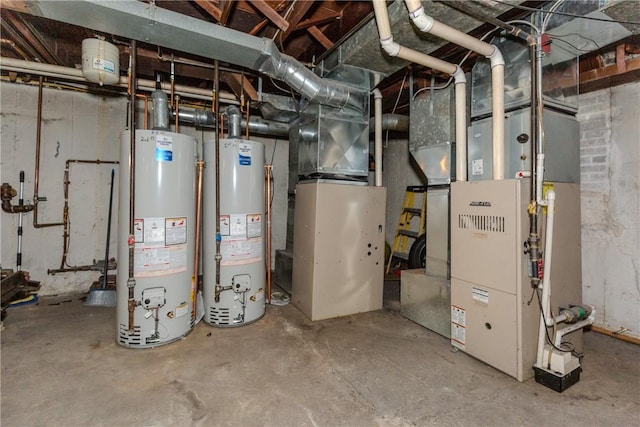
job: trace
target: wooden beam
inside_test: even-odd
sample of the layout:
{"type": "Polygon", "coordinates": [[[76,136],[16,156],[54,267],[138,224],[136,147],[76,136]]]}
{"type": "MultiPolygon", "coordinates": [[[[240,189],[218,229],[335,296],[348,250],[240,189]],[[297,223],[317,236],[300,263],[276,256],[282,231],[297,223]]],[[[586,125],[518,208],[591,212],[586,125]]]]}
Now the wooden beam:
{"type": "Polygon", "coordinates": [[[289,22],[286,20],[279,14],[264,0],[254,0],[249,3],[257,9],[274,24],[282,31],[286,32],[289,26],[289,22]]]}
{"type": "Polygon", "coordinates": [[[299,22],[294,30],[300,30],[308,28],[314,26],[321,26],[325,24],[333,22],[333,21],[341,19],[343,13],[335,12],[330,14],[321,17],[309,19],[299,22]]]}
{"type": "Polygon", "coordinates": [[[220,0],[219,5],[221,8],[221,16],[219,20],[220,25],[226,26],[227,24],[235,3],[235,1],[231,0],[220,0]]]}
{"type": "Polygon", "coordinates": [[[243,79],[242,75],[237,73],[223,72],[221,75],[221,79],[230,86],[231,89],[238,98],[244,93],[245,97],[252,101],[258,100],[258,95],[256,90],[252,86],[250,81],[245,77],[243,79]]]}
{"type": "Polygon", "coordinates": [[[334,45],[334,44],[331,40],[327,38],[323,32],[317,27],[316,26],[312,26],[307,29],[307,30],[313,38],[319,42],[326,50],[331,49],[334,45]]]}
{"type": "Polygon", "coordinates": [[[52,55],[47,48],[21,19],[14,11],[8,11],[7,16],[11,25],[18,31],[45,62],[59,65],[62,63],[52,55]]]}
{"type": "Polygon", "coordinates": [[[222,12],[212,1],[206,0],[195,0],[195,3],[203,9],[212,17],[217,21],[220,22],[222,17],[222,12]]]}
{"type": "Polygon", "coordinates": [[[285,41],[293,31],[295,31],[296,27],[312,6],[313,6],[314,2],[310,1],[301,1],[303,2],[298,2],[293,5],[294,8],[288,19],[289,27],[286,31],[283,32],[279,39],[281,43],[285,41]]]}
{"type": "Polygon", "coordinates": [[[626,60],[624,65],[625,71],[620,73],[618,64],[612,64],[601,68],[595,69],[580,73],[579,82],[580,80],[579,93],[585,93],[605,88],[616,86],[634,81],[640,78],[640,57],[626,60]]]}
{"type": "Polygon", "coordinates": [[[256,25],[247,33],[250,35],[255,35],[259,33],[266,25],[269,21],[269,20],[265,18],[265,19],[262,20],[256,25]]]}

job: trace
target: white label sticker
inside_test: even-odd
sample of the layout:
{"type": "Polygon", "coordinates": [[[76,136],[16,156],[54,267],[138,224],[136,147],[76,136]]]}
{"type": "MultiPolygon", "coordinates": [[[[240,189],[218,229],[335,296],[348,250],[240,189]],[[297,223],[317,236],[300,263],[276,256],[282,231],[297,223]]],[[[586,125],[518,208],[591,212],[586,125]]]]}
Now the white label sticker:
{"type": "Polygon", "coordinates": [[[488,290],[484,290],[479,288],[472,287],[472,296],[473,300],[484,304],[488,304],[489,300],[489,294],[488,290]]]}
{"type": "Polygon", "coordinates": [[[466,322],[465,309],[452,305],[451,308],[451,322],[457,324],[461,326],[466,326],[466,322]]]}
{"type": "Polygon", "coordinates": [[[230,231],[229,236],[237,236],[246,237],[247,235],[246,227],[247,223],[245,214],[231,214],[230,217],[230,231]]]}
{"type": "Polygon", "coordinates": [[[220,233],[222,236],[226,236],[230,235],[230,216],[228,215],[221,215],[220,218],[220,233]]]}
{"type": "Polygon", "coordinates": [[[454,346],[463,350],[465,349],[465,327],[452,323],[451,326],[451,344],[454,346]]]}
{"type": "Polygon", "coordinates": [[[262,227],[261,214],[247,214],[247,237],[252,238],[261,237],[262,233],[262,227]]]}
{"type": "Polygon", "coordinates": [[[174,311],[175,316],[176,318],[181,317],[189,313],[189,308],[188,304],[185,302],[176,307],[174,311]]]}
{"type": "Polygon", "coordinates": [[[228,237],[223,237],[221,244],[221,252],[222,258],[221,265],[233,265],[246,264],[258,261],[262,258],[262,248],[263,246],[261,238],[249,239],[231,239],[228,237]]]}
{"type": "Polygon", "coordinates": [[[484,174],[483,169],[483,159],[477,159],[472,161],[472,175],[482,175],[484,174]]]}
{"type": "Polygon", "coordinates": [[[115,73],[115,63],[106,59],[93,57],[92,60],[92,68],[96,70],[102,71],[113,74],[115,73]]]}
{"type": "Polygon", "coordinates": [[[140,243],[144,242],[144,219],[135,219],[134,222],[134,242],[136,243],[140,243]]]}
{"type": "Polygon", "coordinates": [[[144,234],[143,240],[145,244],[156,243],[160,243],[164,244],[165,240],[165,222],[164,218],[144,218],[143,232],[144,234]]]}
{"type": "Polygon", "coordinates": [[[166,218],[165,221],[166,231],[165,244],[168,245],[184,244],[187,240],[187,217],[177,217],[175,218],[166,218]]]}

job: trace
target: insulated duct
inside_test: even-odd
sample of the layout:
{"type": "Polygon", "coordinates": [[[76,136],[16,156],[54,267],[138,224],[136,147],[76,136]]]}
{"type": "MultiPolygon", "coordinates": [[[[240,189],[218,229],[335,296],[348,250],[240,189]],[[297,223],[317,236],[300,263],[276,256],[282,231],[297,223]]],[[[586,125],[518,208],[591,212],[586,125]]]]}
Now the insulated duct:
{"type": "Polygon", "coordinates": [[[83,0],[54,2],[43,0],[31,2],[24,12],[74,25],[81,23],[84,27],[164,47],[226,62],[261,72],[269,76],[283,81],[311,101],[338,108],[348,107],[360,112],[364,111],[368,97],[368,92],[350,87],[338,82],[321,78],[290,56],[281,53],[271,39],[255,37],[242,32],[160,8],[152,2],[83,0]]]}

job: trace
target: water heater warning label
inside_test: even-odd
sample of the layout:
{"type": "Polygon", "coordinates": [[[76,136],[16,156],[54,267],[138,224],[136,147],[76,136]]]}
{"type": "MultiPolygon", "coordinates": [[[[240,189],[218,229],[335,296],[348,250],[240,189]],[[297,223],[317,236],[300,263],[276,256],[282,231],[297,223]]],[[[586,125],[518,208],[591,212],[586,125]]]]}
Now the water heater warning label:
{"type": "Polygon", "coordinates": [[[252,148],[251,144],[243,143],[239,143],[238,145],[239,159],[239,165],[244,166],[250,166],[251,164],[252,148]]]}
{"type": "Polygon", "coordinates": [[[221,245],[222,265],[235,265],[246,264],[262,260],[263,245],[262,234],[262,214],[232,214],[230,215],[221,215],[221,234],[222,238],[221,245]]]}
{"type": "Polygon", "coordinates": [[[172,155],[173,151],[172,146],[172,137],[165,135],[156,135],[156,161],[172,161],[172,155]]]}
{"type": "Polygon", "coordinates": [[[135,234],[134,269],[136,277],[154,277],[186,271],[187,259],[187,238],[186,217],[176,217],[164,218],[144,218],[135,220],[135,234]]]}

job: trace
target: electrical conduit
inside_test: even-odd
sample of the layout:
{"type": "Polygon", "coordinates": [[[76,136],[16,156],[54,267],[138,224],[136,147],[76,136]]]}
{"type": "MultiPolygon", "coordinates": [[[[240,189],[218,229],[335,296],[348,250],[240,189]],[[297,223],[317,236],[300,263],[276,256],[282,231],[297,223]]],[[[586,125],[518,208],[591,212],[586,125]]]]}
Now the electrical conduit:
{"type": "Polygon", "coordinates": [[[455,121],[456,143],[456,179],[464,182],[467,178],[466,169],[467,158],[466,143],[467,136],[466,123],[466,80],[463,70],[458,66],[400,45],[393,39],[385,0],[373,0],[374,11],[381,44],[386,53],[435,70],[452,75],[455,83],[456,115],[455,121]]]}
{"type": "Polygon", "coordinates": [[[485,56],[491,61],[492,81],[493,159],[493,180],[504,180],[505,153],[504,140],[504,123],[505,119],[504,110],[504,59],[499,49],[495,46],[482,41],[458,30],[441,23],[426,15],[421,0],[405,0],[412,21],[420,31],[431,34],[485,56]]]}

